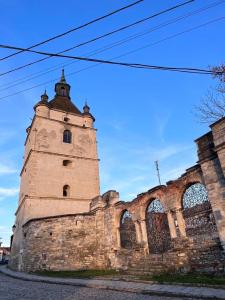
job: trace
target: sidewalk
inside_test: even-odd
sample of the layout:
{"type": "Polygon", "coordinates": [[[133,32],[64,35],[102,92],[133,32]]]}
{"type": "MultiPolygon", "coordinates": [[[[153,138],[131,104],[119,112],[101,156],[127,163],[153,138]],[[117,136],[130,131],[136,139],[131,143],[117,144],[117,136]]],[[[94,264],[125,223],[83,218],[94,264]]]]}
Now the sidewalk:
{"type": "Polygon", "coordinates": [[[220,289],[204,287],[194,287],[177,285],[157,284],[153,283],[135,282],[120,281],[116,280],[94,279],[74,279],[56,278],[41,276],[33,275],[20,272],[16,272],[9,269],[5,266],[0,266],[0,272],[8,276],[19,279],[28,281],[37,282],[52,283],[56,284],[67,285],[100,289],[112,290],[117,291],[152,295],[180,297],[186,297],[198,299],[225,299],[225,289],[220,289]]]}

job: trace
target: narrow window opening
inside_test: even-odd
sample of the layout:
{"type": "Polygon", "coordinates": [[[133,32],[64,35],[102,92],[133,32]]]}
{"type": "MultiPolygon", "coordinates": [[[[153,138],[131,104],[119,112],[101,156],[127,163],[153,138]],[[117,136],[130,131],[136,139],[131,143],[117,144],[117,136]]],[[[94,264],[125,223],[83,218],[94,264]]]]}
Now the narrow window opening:
{"type": "Polygon", "coordinates": [[[63,166],[71,166],[72,165],[72,161],[68,160],[63,160],[63,166]]]}
{"type": "Polygon", "coordinates": [[[63,134],[63,142],[66,143],[71,143],[72,141],[72,134],[70,130],[65,130],[63,134]]]}
{"type": "Polygon", "coordinates": [[[61,95],[64,96],[66,95],[65,90],[65,88],[63,87],[61,87],[61,95]]]}
{"type": "Polygon", "coordinates": [[[69,197],[70,187],[67,185],[66,184],[63,188],[63,197],[69,197]]]}

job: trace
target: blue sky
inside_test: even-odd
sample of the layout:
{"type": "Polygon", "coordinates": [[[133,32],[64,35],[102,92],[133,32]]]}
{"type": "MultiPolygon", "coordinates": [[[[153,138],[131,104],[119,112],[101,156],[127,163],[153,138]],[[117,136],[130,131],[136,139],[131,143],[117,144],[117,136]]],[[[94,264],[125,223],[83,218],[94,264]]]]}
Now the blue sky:
{"type": "MultiPolygon", "coordinates": [[[[67,81],[72,85],[72,100],[81,109],[86,98],[96,119],[96,128],[98,128],[98,142],[100,162],[101,192],[111,189],[119,190],[122,200],[130,200],[138,194],[158,184],[155,170],[154,161],[159,160],[162,179],[163,183],[182,174],[187,167],[194,165],[197,160],[194,139],[205,133],[208,129],[207,125],[198,123],[193,113],[193,109],[216,82],[209,76],[133,69],[114,66],[98,65],[82,62],[73,62],[63,59],[52,58],[34,66],[0,77],[0,166],[0,235],[3,239],[4,244],[8,245],[18,200],[19,174],[22,165],[23,147],[26,134],[25,130],[33,115],[33,107],[46,87],[50,99],[54,94],[54,84],[60,76],[60,70],[64,65],[67,81]],[[36,85],[40,86],[7,98],[2,97],[30,88],[36,85]],[[55,68],[44,75],[39,76],[42,72],[55,68]]],[[[176,34],[224,16],[225,8],[225,0],[220,5],[175,23],[93,56],[94,58],[109,59],[122,56],[116,60],[166,66],[181,66],[206,68],[224,62],[224,19],[192,31],[161,41],[176,34]],[[126,55],[129,51],[135,51],[126,55]]],[[[132,1],[87,0],[39,1],[18,0],[4,1],[0,0],[1,8],[0,33],[1,43],[27,47],[127,4],[132,1]]],[[[93,25],[37,48],[41,50],[57,52],[97,36],[113,30],[182,2],[183,1],[153,1],[145,0],[143,3],[93,25]]],[[[87,56],[101,48],[135,34],[149,31],[154,27],[190,12],[219,1],[205,0],[196,0],[191,4],[99,41],[69,52],[68,54],[87,56]]],[[[39,55],[23,53],[7,60],[0,62],[1,66],[0,73],[37,59],[39,55]]],[[[1,49],[0,58],[13,52],[1,49]]]]}

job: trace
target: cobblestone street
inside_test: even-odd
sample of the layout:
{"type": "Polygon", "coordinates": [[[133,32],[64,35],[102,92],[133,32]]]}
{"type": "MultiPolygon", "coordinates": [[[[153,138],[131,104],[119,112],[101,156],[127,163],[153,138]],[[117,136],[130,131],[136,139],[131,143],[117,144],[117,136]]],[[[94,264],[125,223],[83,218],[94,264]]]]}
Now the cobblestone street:
{"type": "Polygon", "coordinates": [[[16,279],[0,274],[0,300],[26,300],[30,299],[35,300],[43,300],[41,299],[50,300],[90,300],[100,299],[109,300],[117,300],[121,299],[126,300],[164,300],[183,299],[188,300],[188,298],[179,298],[163,297],[143,295],[131,293],[127,293],[89,288],[75,287],[63,285],[50,284],[34,282],[20,280],[16,279]]]}

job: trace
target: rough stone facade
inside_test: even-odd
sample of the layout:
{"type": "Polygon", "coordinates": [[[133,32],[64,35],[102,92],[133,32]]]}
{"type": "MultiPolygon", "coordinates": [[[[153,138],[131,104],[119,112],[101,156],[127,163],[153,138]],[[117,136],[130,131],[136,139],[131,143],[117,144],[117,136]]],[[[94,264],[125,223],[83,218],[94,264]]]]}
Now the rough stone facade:
{"type": "MultiPolygon", "coordinates": [[[[85,118],[91,121],[90,126],[75,125],[73,136],[79,136],[77,143],[68,151],[65,145],[59,143],[58,133],[69,126],[59,121],[53,128],[47,126],[52,122],[36,118],[36,126],[39,144],[38,148],[26,145],[25,162],[22,174],[22,178],[20,200],[11,254],[10,268],[27,271],[44,270],[109,269],[123,269],[130,273],[195,272],[220,273],[225,271],[225,126],[225,117],[211,126],[211,131],[196,140],[199,160],[197,164],[189,169],[179,178],[164,185],[155,187],[139,195],[130,202],[124,202],[119,199],[119,193],[111,190],[100,197],[98,187],[98,170],[95,132],[92,126],[93,117],[89,115],[84,115],[77,117],[79,122],[85,118]],[[79,187],[69,198],[57,197],[60,192],[58,185],[62,187],[61,181],[65,178],[72,179],[79,187]],[[54,167],[61,158],[71,157],[73,153],[74,165],[62,171],[54,167]],[[84,149],[91,149],[87,158],[78,145],[88,144],[84,149]],[[79,160],[79,174],[73,171],[79,160]],[[46,174],[54,176],[44,184],[46,174]],[[54,148],[54,138],[59,144],[54,148]],[[23,175],[27,167],[28,176],[23,175]]],[[[32,146],[32,130],[32,126],[29,139],[32,146]]],[[[58,114],[53,108],[53,114],[58,114]]]]}

